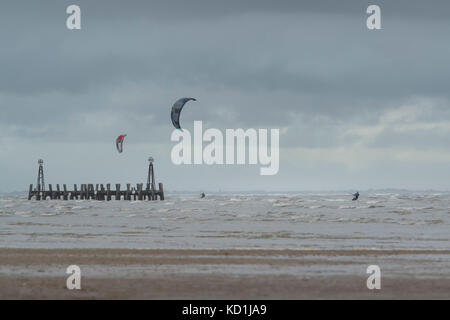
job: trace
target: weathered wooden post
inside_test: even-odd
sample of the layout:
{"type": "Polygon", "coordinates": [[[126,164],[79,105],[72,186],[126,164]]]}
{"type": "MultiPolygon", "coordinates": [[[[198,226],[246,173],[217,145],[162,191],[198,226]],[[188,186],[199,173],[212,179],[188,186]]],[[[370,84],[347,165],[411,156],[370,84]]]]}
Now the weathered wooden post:
{"type": "Polygon", "coordinates": [[[164,196],[163,185],[162,183],[159,183],[159,192],[160,200],[164,200],[164,196]]]}
{"type": "Polygon", "coordinates": [[[104,188],[103,184],[100,184],[99,191],[100,192],[98,198],[98,200],[102,200],[101,201],[105,200],[104,197],[104,188]]]}
{"type": "Polygon", "coordinates": [[[57,199],[61,199],[61,193],[59,184],[56,185],[57,189],[57,191],[56,194],[57,192],[56,197],[57,199]]]}
{"type": "Polygon", "coordinates": [[[63,200],[68,200],[68,194],[66,184],[63,184],[63,200]]]}
{"type": "Polygon", "coordinates": [[[50,199],[54,199],[52,187],[52,184],[49,184],[48,186],[50,199]]]}
{"type": "Polygon", "coordinates": [[[120,190],[120,184],[116,184],[115,200],[120,200],[121,195],[120,190]]]}
{"type": "Polygon", "coordinates": [[[94,186],[93,184],[89,184],[89,191],[90,189],[89,195],[89,199],[93,200],[95,199],[95,195],[94,186]]]}
{"type": "Polygon", "coordinates": [[[126,200],[131,200],[131,195],[130,184],[127,184],[126,196],[126,200]]]}
{"type": "Polygon", "coordinates": [[[33,186],[31,183],[29,187],[28,200],[32,200],[31,199],[33,195],[33,189],[32,191],[33,186]]]}
{"type": "Polygon", "coordinates": [[[138,200],[142,200],[142,184],[137,184],[136,187],[137,187],[138,199],[138,200]]]}

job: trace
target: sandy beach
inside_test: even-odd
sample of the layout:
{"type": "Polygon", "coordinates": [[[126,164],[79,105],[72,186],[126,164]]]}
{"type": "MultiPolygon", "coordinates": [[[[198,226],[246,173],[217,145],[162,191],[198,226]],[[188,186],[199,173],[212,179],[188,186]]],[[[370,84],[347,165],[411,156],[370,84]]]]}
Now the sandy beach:
{"type": "Polygon", "coordinates": [[[126,249],[19,249],[8,248],[0,250],[0,299],[405,299],[450,299],[450,279],[448,273],[449,250],[309,250],[235,249],[231,250],[161,249],[142,250],[126,249]],[[369,290],[366,286],[366,267],[377,262],[382,270],[381,290],[369,290]],[[66,267],[74,264],[81,268],[81,290],[67,290],[66,285],[66,267]],[[429,260],[431,254],[438,259],[429,260]],[[417,274],[415,267],[423,271],[417,274]]]}

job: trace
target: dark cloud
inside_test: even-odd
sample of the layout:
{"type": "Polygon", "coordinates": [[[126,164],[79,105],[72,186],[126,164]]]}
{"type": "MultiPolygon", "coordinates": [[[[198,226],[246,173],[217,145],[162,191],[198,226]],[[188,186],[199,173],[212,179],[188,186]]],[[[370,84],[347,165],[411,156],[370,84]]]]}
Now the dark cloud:
{"type": "Polygon", "coordinates": [[[173,101],[182,96],[195,96],[199,101],[188,106],[181,118],[188,129],[195,120],[202,119],[207,126],[220,128],[247,127],[282,128],[282,146],[288,148],[350,148],[357,143],[376,148],[414,148],[421,150],[446,148],[446,129],[442,126],[433,127],[432,123],[450,120],[448,83],[450,79],[449,2],[443,1],[375,1],[382,9],[382,30],[368,31],[365,26],[365,10],[372,1],[268,1],[210,1],[76,1],[82,7],[82,30],[70,31],[65,28],[65,8],[73,1],[12,1],[0,4],[0,37],[3,43],[0,53],[0,126],[5,136],[19,139],[24,145],[43,138],[49,143],[77,144],[81,139],[99,143],[126,131],[138,142],[162,143],[169,147],[170,126],[169,111],[173,101]],[[368,140],[367,130],[382,124],[385,115],[409,104],[429,111],[418,114],[408,132],[396,130],[395,125],[402,125],[402,119],[388,125],[368,140]]]}

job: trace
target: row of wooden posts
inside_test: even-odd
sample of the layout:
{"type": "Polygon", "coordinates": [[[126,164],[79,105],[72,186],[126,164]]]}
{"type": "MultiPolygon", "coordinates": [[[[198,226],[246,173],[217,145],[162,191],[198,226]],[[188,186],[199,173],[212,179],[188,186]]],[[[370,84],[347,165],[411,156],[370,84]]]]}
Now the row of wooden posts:
{"type": "Polygon", "coordinates": [[[111,185],[106,183],[106,189],[103,184],[96,184],[94,189],[94,184],[81,184],[79,190],[76,184],[74,184],[74,189],[69,191],[64,183],[62,191],[59,184],[56,185],[56,190],[53,190],[51,184],[48,185],[48,190],[41,190],[41,186],[38,184],[34,190],[31,183],[29,187],[29,191],[28,200],[31,200],[34,196],[36,200],[44,200],[48,198],[52,199],[73,200],[104,200],[109,201],[113,199],[118,200],[158,200],[156,199],[164,200],[163,184],[159,183],[159,189],[155,190],[154,185],[147,184],[145,189],[143,188],[144,184],[141,183],[132,188],[131,184],[127,184],[126,190],[121,190],[121,185],[116,183],[116,190],[111,190],[111,185]]]}

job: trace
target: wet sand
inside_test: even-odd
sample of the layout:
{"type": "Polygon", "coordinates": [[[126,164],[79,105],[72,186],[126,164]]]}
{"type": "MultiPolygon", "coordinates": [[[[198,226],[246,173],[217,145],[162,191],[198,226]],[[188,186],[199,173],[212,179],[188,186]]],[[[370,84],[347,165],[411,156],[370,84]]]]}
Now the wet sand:
{"type": "Polygon", "coordinates": [[[0,249],[0,299],[406,299],[450,299],[450,250],[268,250],[260,249],[238,250],[190,250],[158,249],[144,250],[122,249],[0,249]],[[369,290],[366,286],[366,267],[371,264],[379,264],[382,271],[381,290],[369,290]],[[67,290],[66,285],[66,267],[76,264],[81,267],[81,290],[67,290]]]}

